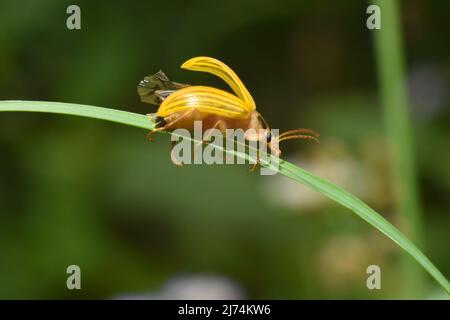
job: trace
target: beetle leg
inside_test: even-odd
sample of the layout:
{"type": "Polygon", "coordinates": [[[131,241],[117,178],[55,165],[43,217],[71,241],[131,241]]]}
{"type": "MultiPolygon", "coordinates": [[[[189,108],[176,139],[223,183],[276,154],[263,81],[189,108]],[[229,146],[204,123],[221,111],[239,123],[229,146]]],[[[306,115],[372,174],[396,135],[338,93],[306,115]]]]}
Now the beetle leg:
{"type": "Polygon", "coordinates": [[[260,164],[259,153],[258,151],[257,153],[257,158],[255,163],[249,170],[250,172],[254,172],[259,164],[260,164]]]}
{"type": "MultiPolygon", "coordinates": [[[[191,109],[186,111],[176,118],[169,122],[167,122],[163,125],[159,127],[157,127],[152,131],[163,131],[167,128],[169,128],[175,124],[179,121],[188,116],[196,110],[193,108],[191,109]]],[[[163,119],[164,121],[164,118],[163,119]]]]}
{"type": "Polygon", "coordinates": [[[153,142],[153,140],[152,135],[153,135],[155,131],[153,130],[151,131],[149,131],[146,136],[146,139],[151,142],[153,142]]]}
{"type": "Polygon", "coordinates": [[[205,141],[209,141],[212,135],[212,130],[215,129],[219,128],[222,129],[221,127],[223,126],[224,122],[224,120],[223,119],[219,119],[210,129],[207,130],[210,130],[205,137],[203,137],[202,141],[201,141],[197,144],[200,145],[204,143],[205,141]]]}
{"type": "Polygon", "coordinates": [[[155,126],[153,130],[152,130],[147,134],[147,138],[149,141],[153,141],[152,137],[151,136],[156,132],[163,131],[172,126],[179,121],[188,116],[193,112],[196,110],[194,109],[190,109],[185,112],[170,122],[165,122],[165,118],[156,116],[153,114],[148,114],[148,115],[154,123],[156,118],[156,123],[154,124],[158,125],[158,119],[159,117],[159,122],[163,122],[164,124],[160,126],[155,126]]]}

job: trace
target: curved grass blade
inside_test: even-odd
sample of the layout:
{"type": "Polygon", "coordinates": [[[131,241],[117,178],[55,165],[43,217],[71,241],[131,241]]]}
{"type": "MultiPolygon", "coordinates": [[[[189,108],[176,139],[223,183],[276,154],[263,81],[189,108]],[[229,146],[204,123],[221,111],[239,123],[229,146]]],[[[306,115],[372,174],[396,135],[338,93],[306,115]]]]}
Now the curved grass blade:
{"type": "MultiPolygon", "coordinates": [[[[337,186],[316,176],[309,172],[286,161],[280,159],[278,171],[282,174],[311,188],[351,210],[361,218],[384,234],[392,240],[415,259],[445,290],[450,296],[450,284],[444,276],[420,250],[404,235],[393,225],[363,202],[356,197],[337,186]]],[[[149,118],[144,115],[137,114],[124,111],[92,106],[54,102],[24,101],[0,101],[0,111],[22,111],[55,113],[82,116],[111,121],[150,130],[154,127],[149,118]]],[[[249,160],[249,155],[235,151],[231,151],[219,146],[215,146],[218,150],[222,150],[230,155],[249,160]]]]}
{"type": "Polygon", "coordinates": [[[141,128],[151,130],[153,129],[153,123],[149,119],[149,118],[143,115],[115,109],[93,106],[69,103],[38,101],[7,100],[5,101],[0,101],[0,111],[34,112],[54,113],[59,114],[73,115],[105,120],[141,128]]]}

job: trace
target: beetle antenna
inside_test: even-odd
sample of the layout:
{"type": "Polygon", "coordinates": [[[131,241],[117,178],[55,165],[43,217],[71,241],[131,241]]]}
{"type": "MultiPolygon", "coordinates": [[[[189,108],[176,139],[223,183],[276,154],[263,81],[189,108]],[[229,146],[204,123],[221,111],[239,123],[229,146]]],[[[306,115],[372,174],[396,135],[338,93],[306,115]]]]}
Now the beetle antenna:
{"type": "Polygon", "coordinates": [[[319,138],[320,134],[317,132],[311,129],[293,129],[295,130],[290,130],[283,133],[279,135],[280,138],[285,136],[297,133],[300,134],[306,133],[307,135],[312,136],[318,138],[319,138]]]}
{"type": "Polygon", "coordinates": [[[285,141],[283,140],[300,139],[305,139],[312,140],[318,143],[319,143],[319,138],[311,135],[291,135],[289,136],[284,136],[278,140],[278,142],[285,141]]]}

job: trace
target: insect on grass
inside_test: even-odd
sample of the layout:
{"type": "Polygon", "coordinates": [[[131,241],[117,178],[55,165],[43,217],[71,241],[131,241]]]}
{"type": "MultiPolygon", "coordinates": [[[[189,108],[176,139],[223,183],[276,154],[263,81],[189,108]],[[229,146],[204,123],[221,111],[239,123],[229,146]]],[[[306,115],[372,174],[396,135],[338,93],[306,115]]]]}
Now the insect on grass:
{"type": "MultiPolygon", "coordinates": [[[[309,139],[317,142],[319,135],[315,131],[308,129],[297,129],[288,131],[276,136],[263,117],[256,109],[255,102],[243,83],[234,71],[222,62],[216,59],[208,57],[195,57],[182,64],[181,68],[189,70],[207,72],[218,76],[230,86],[235,95],[220,89],[207,86],[191,86],[170,81],[162,71],[147,77],[139,83],[138,90],[141,101],[157,105],[159,107],[156,113],[147,114],[155,124],[155,129],[148,134],[150,140],[153,133],[160,131],[171,131],[182,128],[193,132],[195,122],[201,121],[203,130],[217,129],[225,135],[228,129],[239,129],[244,130],[244,137],[246,141],[267,144],[272,154],[278,157],[281,153],[279,142],[292,139],[309,139]]],[[[174,142],[172,142],[171,160],[175,165],[182,165],[175,157],[173,151],[174,142]]],[[[257,153],[257,160],[252,169],[253,171],[259,162],[259,153],[257,153]]],[[[209,135],[203,137],[202,142],[209,140],[209,135]]]]}

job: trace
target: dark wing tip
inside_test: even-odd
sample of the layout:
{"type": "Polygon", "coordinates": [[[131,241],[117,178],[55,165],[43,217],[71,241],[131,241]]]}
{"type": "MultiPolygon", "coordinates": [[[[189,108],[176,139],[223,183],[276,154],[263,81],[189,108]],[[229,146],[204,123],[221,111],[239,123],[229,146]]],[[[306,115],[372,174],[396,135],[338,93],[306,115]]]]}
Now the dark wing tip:
{"type": "Polygon", "coordinates": [[[140,98],[142,102],[158,105],[162,102],[161,95],[157,92],[166,91],[174,91],[188,86],[187,84],[183,84],[170,81],[166,74],[160,69],[158,72],[152,75],[147,76],[138,84],[137,91],[140,98]]]}

